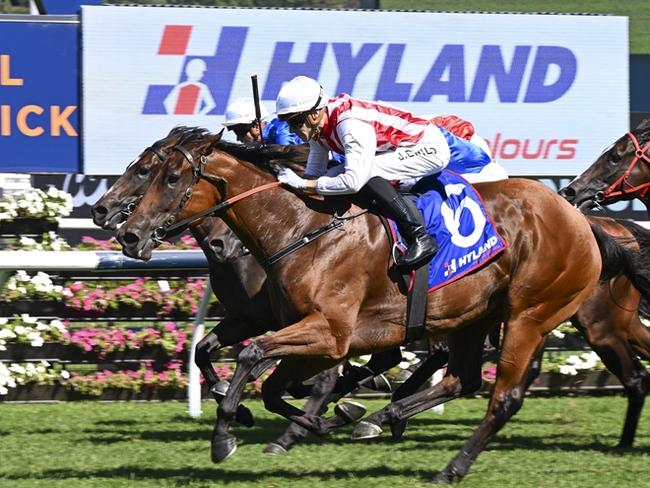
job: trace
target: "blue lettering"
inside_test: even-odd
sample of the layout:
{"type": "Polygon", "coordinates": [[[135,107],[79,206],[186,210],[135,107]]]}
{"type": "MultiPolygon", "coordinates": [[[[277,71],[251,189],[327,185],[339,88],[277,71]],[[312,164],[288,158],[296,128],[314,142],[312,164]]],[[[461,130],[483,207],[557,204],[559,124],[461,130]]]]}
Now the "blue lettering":
{"type": "Polygon", "coordinates": [[[573,52],[566,48],[557,46],[539,46],[537,51],[524,101],[524,103],[544,103],[556,100],[563,96],[569,89],[575,79],[577,71],[577,60],[573,52]],[[553,84],[546,85],[545,82],[550,65],[555,65],[559,67],[560,72],[557,80],[553,84]]]}
{"type": "Polygon", "coordinates": [[[413,84],[411,83],[400,83],[396,82],[397,74],[406,44],[389,44],[374,99],[386,101],[408,101],[413,84]]]}
{"type": "Polygon", "coordinates": [[[338,94],[343,92],[352,93],[356,81],[356,77],[382,45],[378,43],[364,43],[356,56],[352,54],[352,47],[350,43],[332,43],[335,57],[340,74],[337,88],[334,94],[338,94]]]}
{"type": "Polygon", "coordinates": [[[517,99],[531,46],[516,46],[509,72],[505,68],[500,46],[492,45],[485,45],[482,49],[472,90],[469,98],[469,102],[481,102],[485,100],[487,88],[490,80],[493,78],[498,92],[500,101],[514,103],[517,99]]]}
{"type": "Polygon", "coordinates": [[[446,95],[449,102],[465,102],[464,45],[444,45],[441,51],[416,94],[413,100],[420,102],[429,102],[434,95],[446,95]],[[442,77],[448,71],[448,81],[442,81],[442,77]]]}
{"type": "Polygon", "coordinates": [[[325,52],[327,47],[327,43],[310,43],[306,59],[304,62],[290,62],[289,59],[295,42],[278,42],[275,47],[265,86],[263,92],[262,98],[266,100],[275,100],[280,89],[283,83],[299,75],[303,75],[318,79],[325,52]]]}

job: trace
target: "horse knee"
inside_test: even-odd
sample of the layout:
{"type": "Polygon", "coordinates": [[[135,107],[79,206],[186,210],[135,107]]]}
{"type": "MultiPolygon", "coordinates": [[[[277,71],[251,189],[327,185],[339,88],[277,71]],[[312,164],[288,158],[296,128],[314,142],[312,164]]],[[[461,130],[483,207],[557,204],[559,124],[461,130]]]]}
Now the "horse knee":
{"type": "Polygon", "coordinates": [[[205,364],[210,362],[210,354],[212,350],[220,346],[217,336],[212,332],[211,332],[198,342],[195,348],[195,358],[194,363],[200,368],[205,364]]]}

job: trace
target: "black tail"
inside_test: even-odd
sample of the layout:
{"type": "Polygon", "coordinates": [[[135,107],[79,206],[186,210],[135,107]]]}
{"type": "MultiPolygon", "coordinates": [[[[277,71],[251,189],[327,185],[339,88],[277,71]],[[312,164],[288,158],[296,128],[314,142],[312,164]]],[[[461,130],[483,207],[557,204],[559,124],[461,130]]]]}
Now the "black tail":
{"type": "MultiPolygon", "coordinates": [[[[600,277],[601,281],[606,281],[616,276],[625,275],[639,292],[644,300],[650,301],[650,259],[641,252],[625,246],[622,242],[629,244],[634,241],[630,239],[617,240],[605,232],[596,223],[589,223],[600,250],[603,264],[600,277]]],[[[650,246],[650,234],[641,227],[635,225],[644,231],[643,236],[645,246],[650,246]]],[[[642,246],[637,235],[638,229],[634,230],[625,223],[626,227],[630,229],[639,245],[642,246]]]]}
{"type": "MultiPolygon", "coordinates": [[[[639,225],[632,221],[626,220],[617,220],[617,222],[624,226],[632,233],[640,249],[640,253],[644,256],[642,260],[646,260],[650,259],[650,230],[647,229],[639,225]]],[[[639,314],[646,318],[650,318],[650,301],[644,296],[642,296],[639,308],[639,314]]]]}

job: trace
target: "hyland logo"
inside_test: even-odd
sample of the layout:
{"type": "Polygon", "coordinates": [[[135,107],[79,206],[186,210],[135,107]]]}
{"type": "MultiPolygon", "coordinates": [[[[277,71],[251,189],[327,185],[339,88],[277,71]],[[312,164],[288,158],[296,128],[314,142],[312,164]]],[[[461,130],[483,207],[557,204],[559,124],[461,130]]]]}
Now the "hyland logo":
{"type": "Polygon", "coordinates": [[[452,258],[450,262],[445,262],[444,264],[445,268],[444,275],[446,277],[448,277],[456,273],[457,271],[456,259],[452,258]]]}
{"type": "Polygon", "coordinates": [[[248,27],[222,27],[213,56],[193,56],[188,51],[193,25],[166,25],[163,31],[157,54],[161,56],[182,56],[183,66],[178,75],[177,85],[149,85],[142,112],[144,114],[201,115],[221,115],[225,113],[231,90],[248,31],[248,27]]]}

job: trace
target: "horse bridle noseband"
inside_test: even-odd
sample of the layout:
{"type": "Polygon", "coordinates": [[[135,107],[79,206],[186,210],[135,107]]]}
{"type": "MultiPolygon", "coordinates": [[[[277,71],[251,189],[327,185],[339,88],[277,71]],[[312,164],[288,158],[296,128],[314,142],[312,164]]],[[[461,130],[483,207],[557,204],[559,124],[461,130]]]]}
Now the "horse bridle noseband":
{"type": "Polygon", "coordinates": [[[235,203],[254,194],[281,185],[278,181],[259,186],[228,199],[227,194],[226,180],[205,173],[205,167],[207,160],[206,156],[202,155],[197,165],[191,153],[181,145],[175,145],[172,149],[180,152],[192,167],[193,176],[190,185],[185,191],[174,213],[165,222],[163,226],[155,228],[152,235],[152,241],[159,243],[171,232],[177,229],[181,228],[206,216],[215,214],[229,208],[235,203]],[[181,211],[193,194],[193,188],[202,178],[217,186],[224,199],[221,203],[199,212],[177,222],[175,215],[181,211]]]}
{"type": "MultiPolygon", "coordinates": [[[[174,215],[170,216],[162,227],[155,228],[151,237],[154,242],[160,243],[168,233],[191,223],[205,216],[212,215],[229,208],[237,202],[257,193],[273,188],[279,187],[281,183],[277,181],[255,187],[231,198],[226,198],[227,192],[226,181],[222,178],[206,174],[204,169],[207,161],[206,155],[202,155],[198,166],[190,152],[180,145],[176,145],[172,149],[180,152],[191,165],[193,173],[193,180],[181,199],[175,213],[179,213],[192,195],[194,187],[200,179],[205,179],[211,183],[221,187],[219,190],[224,200],[220,203],[177,222],[174,215]]],[[[345,217],[335,214],[333,219],[327,224],[313,231],[308,232],[298,239],[267,257],[261,264],[267,270],[278,261],[326,234],[341,227],[345,221],[355,218],[366,213],[367,209],[355,215],[345,217]]]]}
{"type": "MultiPolygon", "coordinates": [[[[133,212],[136,208],[138,203],[142,197],[142,194],[133,201],[124,206],[120,211],[124,216],[128,218],[133,212]]],[[[142,151],[145,152],[149,151],[159,158],[162,163],[166,159],[166,153],[161,149],[157,148],[153,146],[149,146],[142,151]]],[[[139,159],[135,160],[127,166],[127,170],[136,163],[139,159]]]]}
{"type": "Polygon", "coordinates": [[[622,176],[603,191],[596,192],[595,201],[600,204],[607,199],[613,198],[619,196],[638,195],[638,198],[644,198],[650,189],[650,182],[643,183],[635,186],[629,183],[628,179],[636,164],[641,160],[650,166],[650,156],[646,153],[650,148],[650,141],[647,142],[645,146],[641,147],[636,136],[632,132],[628,132],[627,135],[635,146],[635,156],[622,176]]]}

